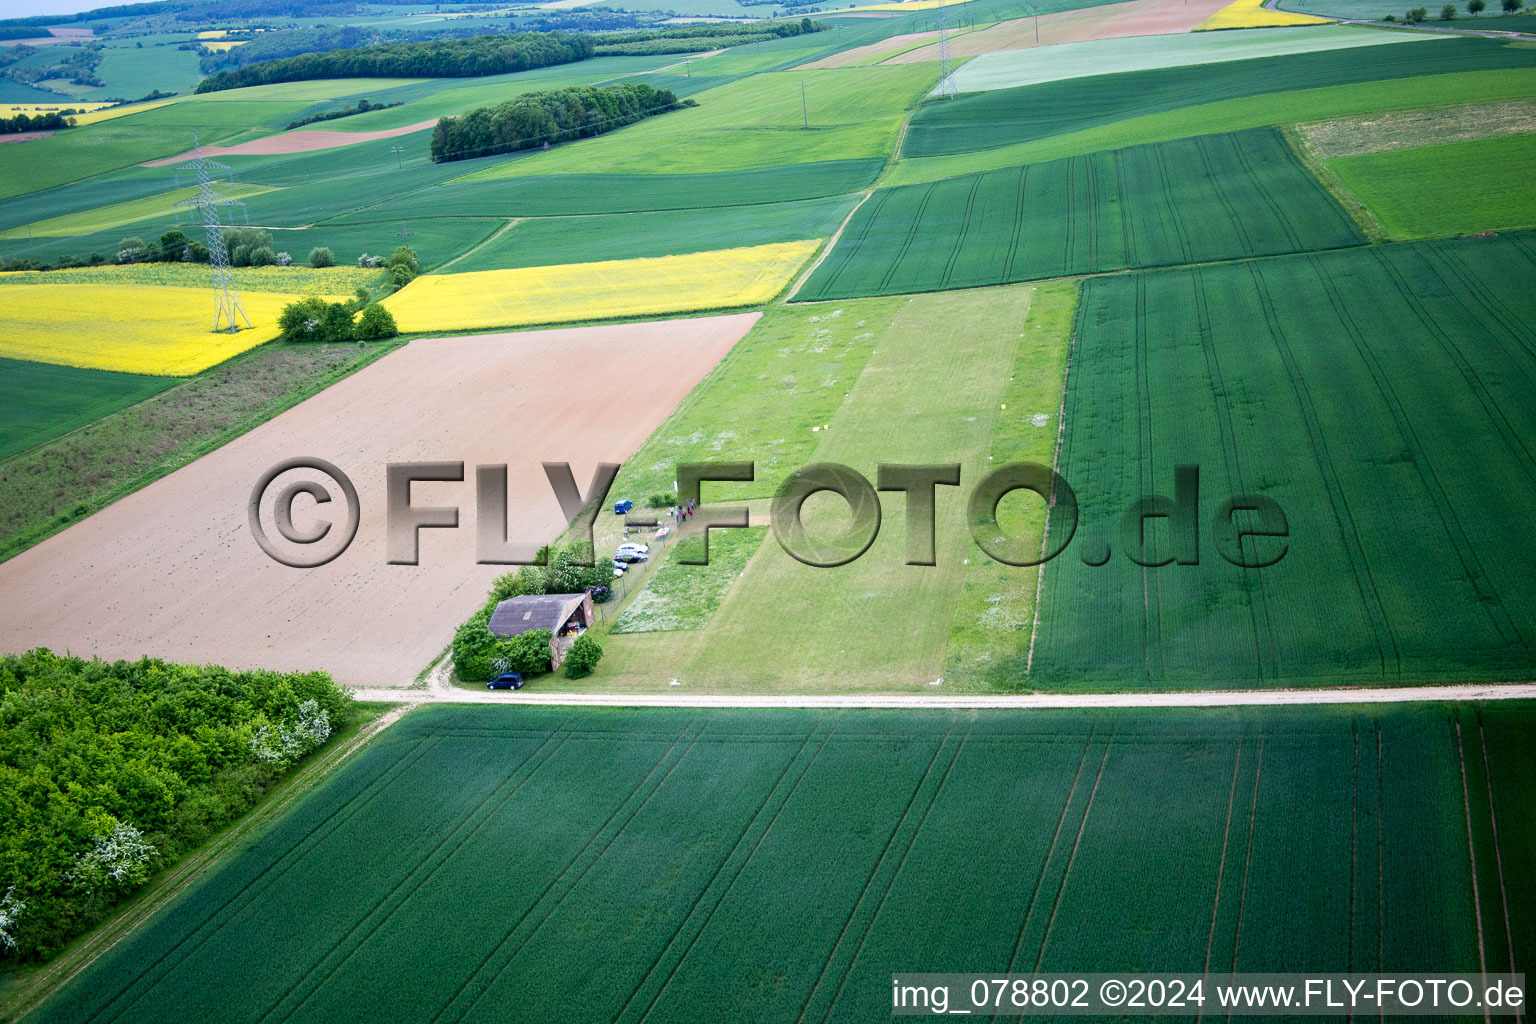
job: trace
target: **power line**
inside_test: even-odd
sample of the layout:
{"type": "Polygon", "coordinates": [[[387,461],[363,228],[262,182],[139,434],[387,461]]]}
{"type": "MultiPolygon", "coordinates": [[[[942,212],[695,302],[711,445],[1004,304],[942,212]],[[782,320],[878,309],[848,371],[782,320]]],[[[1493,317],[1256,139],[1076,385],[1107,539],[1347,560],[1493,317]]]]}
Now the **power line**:
{"type": "Polygon", "coordinates": [[[175,208],[190,208],[194,218],[203,223],[216,302],[214,330],[219,330],[221,321],[230,334],[239,330],[238,317],[248,329],[252,325],[245,311],[231,274],[229,257],[218,210],[220,206],[246,208],[243,202],[222,196],[213,189],[214,171],[218,177],[232,177],[231,167],[202,157],[200,145],[194,133],[194,159],[175,168],[178,188],[180,171],[188,171],[196,173],[198,191],[196,198],[175,202],[175,208]]]}
{"type": "Polygon", "coordinates": [[[397,145],[391,147],[391,152],[397,156],[397,169],[403,170],[403,153],[405,152],[404,147],[397,145]]]}
{"type": "Polygon", "coordinates": [[[946,99],[953,98],[957,92],[952,77],[953,70],[950,43],[947,28],[946,10],[942,0],[936,11],[939,39],[940,67],[941,77],[938,87],[939,96],[946,99]]]}

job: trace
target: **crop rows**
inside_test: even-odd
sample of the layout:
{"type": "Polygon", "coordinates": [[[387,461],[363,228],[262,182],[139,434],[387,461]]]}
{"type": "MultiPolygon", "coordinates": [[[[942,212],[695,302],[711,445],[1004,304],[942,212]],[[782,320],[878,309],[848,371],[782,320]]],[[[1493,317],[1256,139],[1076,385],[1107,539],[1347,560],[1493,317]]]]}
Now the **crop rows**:
{"type": "Polygon", "coordinates": [[[803,300],[927,291],[1143,267],[1332,248],[1362,243],[1363,238],[1340,207],[1290,153],[1277,131],[1262,129],[1141,146],[879,191],[857,212],[833,252],[796,297],[803,300]]]}
{"type": "Polygon", "coordinates": [[[1270,57],[1221,63],[1078,78],[965,95],[951,101],[929,101],[914,116],[901,148],[902,157],[929,157],[997,148],[1165,111],[1266,93],[1461,72],[1536,66],[1536,51],[1514,48],[1494,39],[1458,38],[1270,57]]]}
{"type": "MultiPolygon", "coordinates": [[[[1034,671],[1038,679],[1067,688],[1110,679],[1127,686],[1244,685],[1520,677],[1536,637],[1536,581],[1523,568],[1536,554],[1536,541],[1522,525],[1536,515],[1536,404],[1536,297],[1522,284],[1536,269],[1536,237],[1518,234],[1390,246],[1090,280],[1080,307],[1060,466],[1077,494],[1080,518],[1074,545],[1115,551],[1107,565],[1089,567],[1072,549],[1047,567],[1034,671]],[[1143,569],[1121,551],[1120,517],[1137,497],[1172,493],[1174,465],[1200,466],[1201,563],[1143,569]],[[1241,569],[1219,556],[1211,517],[1226,497],[1258,493],[1278,502],[1289,523],[1284,558],[1267,569],[1241,569]]],[[[1151,529],[1150,560],[1169,554],[1168,533],[1151,529]]],[[[1245,557],[1274,557],[1280,542],[1260,540],[1245,557]]]]}
{"type": "Polygon", "coordinates": [[[1479,924],[1490,971],[1529,955],[1533,932],[1523,891],[1533,851],[1517,823],[1530,809],[1532,707],[1419,705],[1368,711],[1304,709],[998,713],[510,709],[428,709],[410,715],[146,929],[114,947],[40,1012],[40,1021],[271,1021],[591,1019],[628,1022],[714,1020],[743,1014],[812,1021],[870,1019],[885,1011],[891,970],[1202,969],[1477,969],[1479,924]]]}

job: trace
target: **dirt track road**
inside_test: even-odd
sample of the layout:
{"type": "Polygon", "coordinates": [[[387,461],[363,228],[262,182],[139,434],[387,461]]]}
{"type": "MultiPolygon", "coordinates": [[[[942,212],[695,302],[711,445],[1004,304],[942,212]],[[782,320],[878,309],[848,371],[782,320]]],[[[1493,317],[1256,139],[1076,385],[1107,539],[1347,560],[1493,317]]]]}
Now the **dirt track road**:
{"type": "Polygon", "coordinates": [[[1215,707],[1310,704],[1392,703],[1396,702],[1536,699],[1536,683],[1481,684],[1345,689],[1303,690],[1196,691],[1151,693],[1026,694],[942,694],[936,686],[932,694],[851,695],[740,695],[692,694],[682,691],[654,694],[565,693],[539,690],[536,683],[527,692],[471,691],[449,685],[439,665],[424,688],[371,687],[355,691],[359,701],[392,701],[418,705],[434,703],[637,707],[757,708],[1024,709],[1127,707],[1215,707]]]}

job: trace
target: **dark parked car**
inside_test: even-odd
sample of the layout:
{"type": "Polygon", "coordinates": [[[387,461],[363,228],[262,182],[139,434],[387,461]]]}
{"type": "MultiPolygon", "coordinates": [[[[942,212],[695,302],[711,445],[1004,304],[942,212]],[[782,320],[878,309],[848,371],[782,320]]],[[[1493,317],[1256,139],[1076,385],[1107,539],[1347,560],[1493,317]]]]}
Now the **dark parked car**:
{"type": "Polygon", "coordinates": [[[521,688],[524,684],[524,679],[521,673],[515,672],[506,672],[489,681],[487,685],[488,689],[507,689],[516,690],[521,688]]]}
{"type": "Polygon", "coordinates": [[[615,502],[614,507],[614,513],[617,515],[624,515],[631,511],[634,504],[632,500],[620,500],[615,502]]]}

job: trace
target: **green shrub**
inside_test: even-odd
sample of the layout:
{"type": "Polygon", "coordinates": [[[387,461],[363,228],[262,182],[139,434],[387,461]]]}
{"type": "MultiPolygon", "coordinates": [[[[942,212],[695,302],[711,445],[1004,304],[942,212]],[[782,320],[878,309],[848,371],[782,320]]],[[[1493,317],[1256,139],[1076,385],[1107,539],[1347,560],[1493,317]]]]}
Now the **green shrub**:
{"type": "Polygon", "coordinates": [[[676,498],[672,495],[664,493],[658,493],[650,496],[647,500],[647,507],[654,509],[662,509],[671,507],[675,502],[676,498]]]}
{"type": "Polygon", "coordinates": [[[398,332],[396,323],[391,313],[378,303],[369,303],[363,307],[353,328],[353,336],[358,340],[374,340],[396,336],[398,332]]]}
{"type": "Polygon", "coordinates": [[[270,246],[261,246],[251,250],[249,254],[250,265],[259,267],[275,265],[277,261],[276,254],[270,246]]]}
{"type": "Polygon", "coordinates": [[[329,247],[315,247],[310,252],[308,258],[309,265],[313,268],[326,268],[335,266],[334,254],[329,247]]]}
{"type": "Polygon", "coordinates": [[[563,665],[565,677],[575,679],[590,675],[603,655],[603,649],[599,642],[588,633],[583,633],[577,638],[568,652],[563,665]]]}
{"type": "Polygon", "coordinates": [[[350,713],[348,696],[324,673],[235,672],[215,666],[180,665],[146,658],[136,662],[87,660],[39,650],[0,658],[0,813],[0,952],[6,960],[44,958],[104,917],[154,871],[166,867],[241,814],[308,752],[324,744],[350,713]]]}

